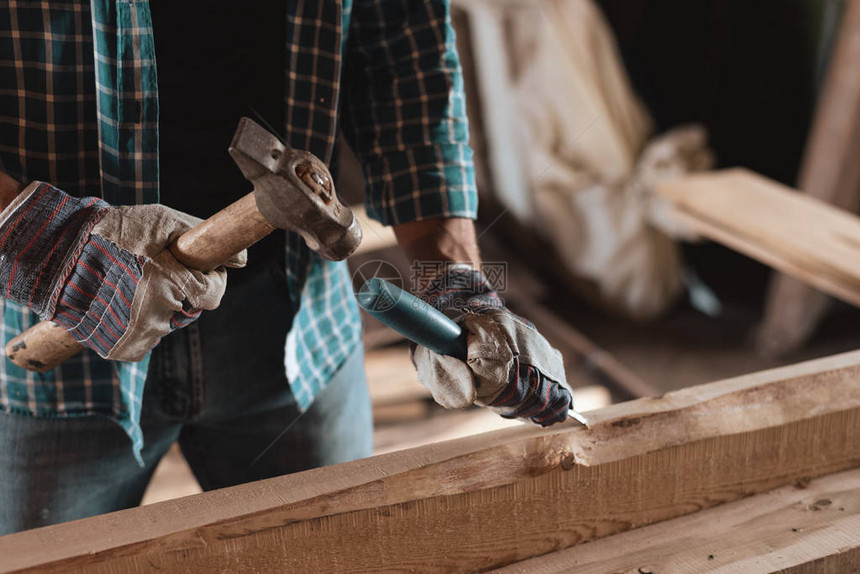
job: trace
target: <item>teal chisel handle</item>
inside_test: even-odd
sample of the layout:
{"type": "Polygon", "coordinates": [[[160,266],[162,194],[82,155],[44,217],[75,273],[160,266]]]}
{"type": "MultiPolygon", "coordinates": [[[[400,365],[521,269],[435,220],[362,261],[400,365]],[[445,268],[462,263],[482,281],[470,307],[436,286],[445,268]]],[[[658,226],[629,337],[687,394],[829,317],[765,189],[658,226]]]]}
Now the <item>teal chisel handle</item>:
{"type": "MultiPolygon", "coordinates": [[[[356,295],[359,305],[374,317],[414,342],[438,353],[466,360],[467,353],[466,332],[458,325],[439,311],[422,300],[379,278],[368,279],[356,295]]],[[[570,418],[587,427],[589,422],[583,415],[572,409],[568,412],[570,418]]]]}
{"type": "Polygon", "coordinates": [[[419,345],[424,346],[438,353],[466,360],[466,333],[453,321],[432,306],[383,279],[371,278],[365,282],[356,295],[359,305],[372,316],[419,345]]]}

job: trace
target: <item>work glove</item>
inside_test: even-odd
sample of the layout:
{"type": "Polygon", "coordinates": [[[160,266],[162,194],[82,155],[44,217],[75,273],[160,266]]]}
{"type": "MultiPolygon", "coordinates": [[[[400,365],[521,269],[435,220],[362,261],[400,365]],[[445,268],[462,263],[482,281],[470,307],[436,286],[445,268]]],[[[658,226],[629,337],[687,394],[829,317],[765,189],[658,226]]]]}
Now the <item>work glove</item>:
{"type": "MultiPolygon", "coordinates": [[[[97,198],[75,198],[46,183],[33,182],[0,215],[0,296],[30,307],[42,320],[52,320],[66,328],[74,338],[106,359],[137,362],[168,333],[192,323],[202,311],[218,307],[226,286],[226,270],[222,267],[206,273],[190,269],[178,262],[167,248],[182,233],[199,223],[199,219],[161,205],[114,207],[97,198]]],[[[233,267],[244,266],[247,253],[243,252],[226,264],[233,267]]]]}
{"type": "Polygon", "coordinates": [[[572,404],[572,392],[566,381],[561,354],[540,335],[531,323],[508,310],[481,272],[465,265],[451,266],[429,285],[422,299],[450,317],[468,332],[466,361],[437,353],[421,346],[415,347],[413,357],[420,382],[429,388],[436,402],[447,408],[461,408],[474,404],[491,408],[506,418],[523,418],[545,426],[566,420],[572,404]]]}

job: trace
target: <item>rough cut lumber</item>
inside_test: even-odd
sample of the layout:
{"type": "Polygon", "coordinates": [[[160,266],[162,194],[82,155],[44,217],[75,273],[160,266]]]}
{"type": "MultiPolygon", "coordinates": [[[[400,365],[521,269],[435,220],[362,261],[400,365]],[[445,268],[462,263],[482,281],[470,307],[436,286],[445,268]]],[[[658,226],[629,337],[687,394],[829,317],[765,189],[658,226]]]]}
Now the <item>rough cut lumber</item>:
{"type": "MultiPolygon", "coordinates": [[[[411,420],[383,420],[382,424],[375,418],[374,441],[374,454],[387,453],[489,432],[505,428],[518,427],[523,423],[502,418],[487,409],[475,408],[463,410],[446,410],[434,403],[426,404],[420,420],[416,417],[411,420]]],[[[577,410],[586,411],[604,407],[612,402],[609,390],[605,387],[597,385],[590,385],[585,387],[574,387],[577,410]]],[[[376,417],[380,409],[374,406],[374,417],[376,417]]]]}
{"type": "Polygon", "coordinates": [[[860,307],[860,218],[854,215],[792,190],[774,181],[744,169],[737,168],[688,176],[658,185],[658,193],[671,202],[674,215],[704,236],[722,243],[738,251],[772,266],[849,303],[860,307]]]}
{"type": "Polygon", "coordinates": [[[677,391],[658,398],[640,399],[589,412],[590,430],[567,425],[546,429],[524,426],[239,486],[0,538],[1,572],[208,572],[384,572],[393,571],[438,572],[477,571],[499,567],[648,524],[666,520],[810,478],[860,466],[860,351],[677,391]]]}
{"type": "Polygon", "coordinates": [[[498,570],[499,574],[558,574],[572,572],[579,574],[633,573],[641,572],[683,574],[732,573],[755,574],[786,573],[847,574],[860,571],[860,470],[856,469],[814,480],[808,484],[802,482],[721,506],[521,562],[498,570]]]}
{"type": "MultiPolygon", "coordinates": [[[[860,13],[860,0],[847,0],[841,28],[818,104],[808,140],[798,180],[798,187],[806,194],[856,214],[860,206],[860,88],[860,13]]],[[[764,353],[775,356],[783,355],[802,346],[814,330],[826,306],[826,297],[806,284],[782,275],[776,275],[772,283],[766,306],[765,316],[756,344],[764,353]]]]}
{"type": "Polygon", "coordinates": [[[488,432],[520,426],[518,422],[504,419],[485,409],[447,410],[437,406],[429,409],[422,420],[377,425],[374,430],[374,454],[382,454],[405,450],[488,432]]]}

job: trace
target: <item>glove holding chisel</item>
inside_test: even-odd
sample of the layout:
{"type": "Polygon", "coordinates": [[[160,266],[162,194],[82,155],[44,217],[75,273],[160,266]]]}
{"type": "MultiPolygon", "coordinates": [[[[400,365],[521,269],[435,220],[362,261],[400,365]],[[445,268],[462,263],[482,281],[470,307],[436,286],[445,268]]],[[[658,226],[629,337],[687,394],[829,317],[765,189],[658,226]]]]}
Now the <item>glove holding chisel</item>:
{"type": "Polygon", "coordinates": [[[531,323],[508,310],[482,273],[466,264],[445,265],[445,271],[431,282],[421,298],[450,317],[467,331],[467,356],[465,361],[451,356],[439,354],[423,346],[414,348],[413,360],[417,368],[419,381],[429,388],[435,400],[445,408],[461,408],[474,404],[492,408],[503,417],[529,419],[543,427],[566,420],[572,404],[572,392],[566,381],[561,354],[540,335],[531,323]]]}

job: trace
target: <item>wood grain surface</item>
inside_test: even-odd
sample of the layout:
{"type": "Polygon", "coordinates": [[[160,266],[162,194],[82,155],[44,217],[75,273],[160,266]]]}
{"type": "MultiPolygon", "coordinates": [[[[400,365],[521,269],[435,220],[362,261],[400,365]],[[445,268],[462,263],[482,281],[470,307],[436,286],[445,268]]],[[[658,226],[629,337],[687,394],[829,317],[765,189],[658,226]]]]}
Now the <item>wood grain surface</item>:
{"type": "Polygon", "coordinates": [[[860,466],[860,351],[677,391],[658,398],[639,399],[588,413],[589,430],[566,424],[546,429],[525,426],[423,447],[225,489],[0,538],[1,572],[287,572],[466,572],[488,570],[656,522],[663,521],[807,479],[860,466]]]}
{"type": "Polygon", "coordinates": [[[855,469],[771,491],[718,507],[521,562],[498,570],[498,574],[558,574],[572,572],[579,574],[636,574],[646,572],[657,574],[697,574],[718,573],[769,574],[775,572],[797,574],[844,574],[860,571],[860,470],[855,469]]]}
{"type": "Polygon", "coordinates": [[[737,168],[688,176],[658,185],[658,194],[671,201],[675,215],[703,235],[772,266],[845,301],[860,307],[860,218],[808,196],[796,193],[792,189],[745,169],[737,168]]]}
{"type": "Polygon", "coordinates": [[[170,249],[176,259],[187,267],[203,271],[209,271],[223,264],[234,256],[274,231],[275,227],[267,221],[258,209],[254,192],[251,192],[221,210],[184,233],[171,245],[170,249]]]}
{"type": "Polygon", "coordinates": [[[52,321],[40,321],[10,340],[5,348],[6,356],[11,362],[28,370],[41,373],[49,371],[82,351],[85,347],[80,343],[62,326],[52,321]]]}

